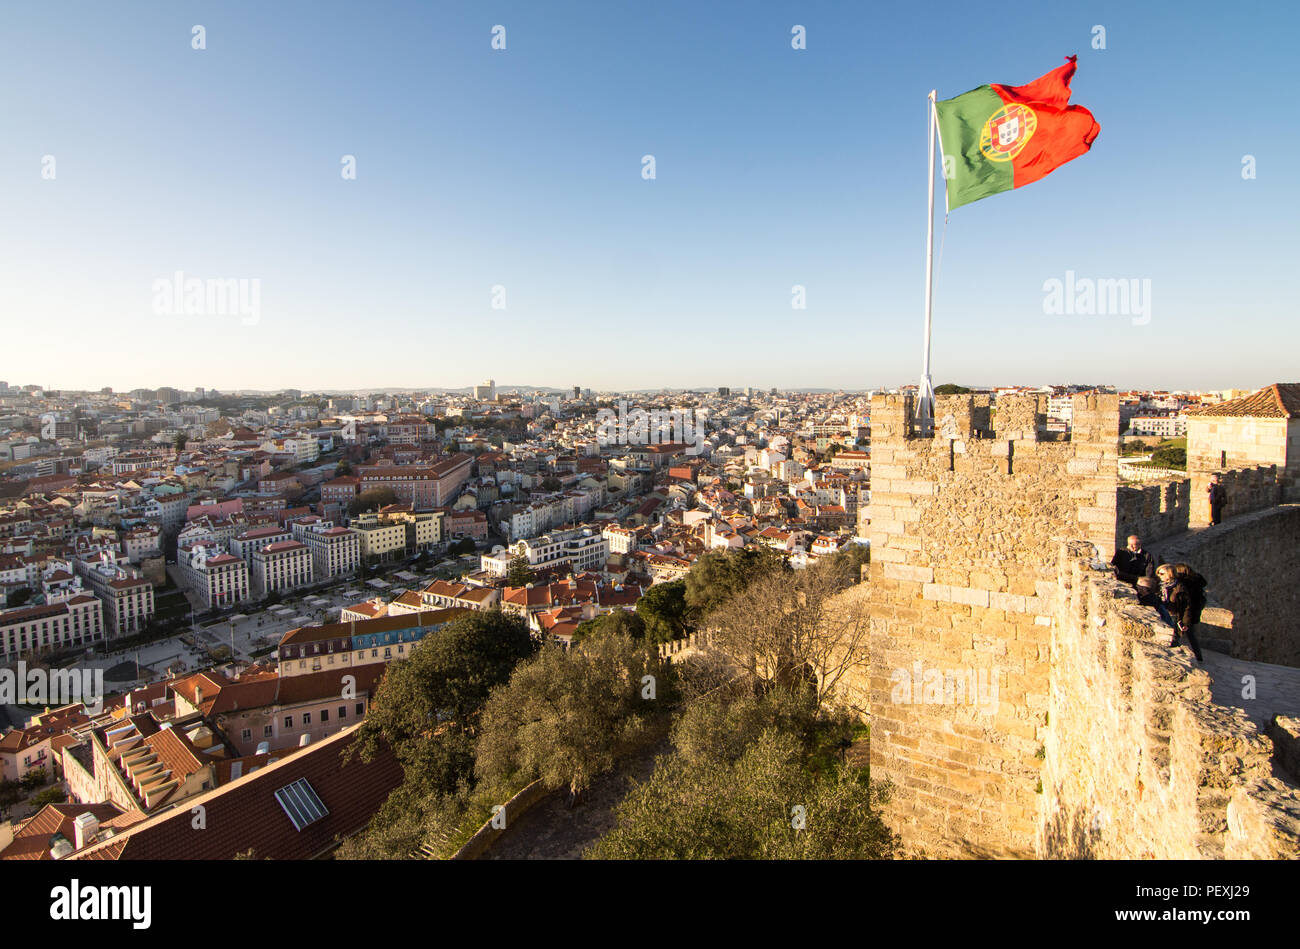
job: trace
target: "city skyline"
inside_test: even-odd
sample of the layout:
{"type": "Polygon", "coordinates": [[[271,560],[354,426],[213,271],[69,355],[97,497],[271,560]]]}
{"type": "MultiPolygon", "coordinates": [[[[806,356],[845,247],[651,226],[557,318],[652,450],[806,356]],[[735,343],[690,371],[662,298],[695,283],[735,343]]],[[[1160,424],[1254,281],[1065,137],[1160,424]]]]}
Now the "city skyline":
{"type": "Polygon", "coordinates": [[[284,382],[306,389],[418,388],[431,363],[466,367],[458,379],[533,376],[539,364],[598,389],[683,388],[739,368],[778,388],[862,389],[915,383],[919,375],[924,235],[925,93],[951,97],[987,82],[1024,83],[1078,53],[1073,101],[1094,112],[1103,129],[1091,152],[1031,188],[936,216],[935,383],[993,384],[1000,380],[1105,379],[1122,388],[1255,388],[1292,376],[1286,358],[1300,340],[1284,283],[1298,239],[1275,209],[1295,205],[1300,186],[1278,169],[1300,140],[1265,97],[1241,92],[1282,84],[1294,10],[1274,11],[1269,29],[1246,17],[1226,21],[1208,2],[1134,10],[1104,4],[1085,17],[1026,10],[1011,25],[959,7],[938,18],[920,11],[847,11],[819,5],[746,5],[744,17],[679,4],[566,17],[507,2],[486,13],[393,5],[360,22],[235,4],[207,12],[143,5],[130,17],[89,7],[74,25],[38,7],[0,13],[5,45],[10,147],[0,157],[11,212],[0,254],[0,312],[11,344],[22,344],[24,374],[62,390],[189,374],[227,391],[284,382]],[[1145,280],[1144,315],[1051,315],[1049,283],[1145,280]],[[156,286],[180,274],[205,281],[258,281],[256,319],[159,304],[156,286]],[[806,49],[792,48],[793,26],[805,27],[806,49]],[[506,48],[491,48],[496,25],[506,27],[506,48]],[[204,49],[192,48],[193,25],[204,26],[204,49]],[[792,308],[793,288],[803,287],[807,309],[792,308]],[[655,156],[656,178],[643,178],[645,155],[655,156]],[[34,76],[47,95],[26,94],[34,76]]]}

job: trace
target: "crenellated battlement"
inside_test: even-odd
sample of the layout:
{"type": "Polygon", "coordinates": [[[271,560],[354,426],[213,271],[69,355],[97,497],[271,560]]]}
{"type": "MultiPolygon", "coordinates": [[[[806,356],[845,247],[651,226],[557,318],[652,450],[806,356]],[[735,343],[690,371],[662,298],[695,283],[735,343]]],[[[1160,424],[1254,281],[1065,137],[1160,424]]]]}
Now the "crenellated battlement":
{"type": "MultiPolygon", "coordinates": [[[[998,399],[967,395],[938,397],[932,435],[920,435],[910,395],[873,398],[871,496],[866,516],[872,552],[867,581],[871,615],[869,684],[872,770],[896,785],[888,817],[912,850],[932,855],[1017,856],[1081,854],[1062,843],[1059,806],[1049,816],[1043,809],[1044,764],[1051,742],[1093,730],[1092,717],[1129,714],[1108,693],[1082,712],[1087,687],[1074,679],[1093,646],[1078,652],[1089,634],[1061,566],[1061,544],[1070,544],[1072,558],[1105,565],[1130,531],[1152,538],[1182,536],[1194,518],[1198,474],[1175,482],[1139,486],[1120,483],[1118,397],[1092,394],[1075,396],[1073,429],[1067,439],[1044,432],[1042,401],[1031,396],[998,399]],[[947,701],[945,682],[996,683],[997,701],[979,704],[947,701]],[[1048,710],[1067,693],[1076,704],[1059,704],[1064,721],[1048,710]],[[1062,666],[1068,648],[1078,660],[1062,666]]],[[[1243,510],[1278,503],[1266,470],[1227,474],[1243,510]]],[[[1143,627],[1141,654],[1151,664],[1153,689],[1167,678],[1157,652],[1170,649],[1156,627],[1143,627]]],[[[1182,789],[1180,820],[1192,821],[1224,802],[1206,791],[1182,789]]],[[[1183,856],[1254,852],[1245,835],[1192,849],[1183,856]]],[[[1236,813],[1264,817],[1251,803],[1257,768],[1241,779],[1236,813]]],[[[1057,770],[1052,801],[1078,803],[1063,772],[1057,770]]],[[[1129,752],[1110,741],[1086,750],[1102,760],[1129,752]]],[[[1265,752],[1262,734],[1241,738],[1252,754],[1265,752]]],[[[1190,744],[1183,753],[1189,769],[1200,759],[1190,744]]],[[[1116,721],[1113,734],[1127,734],[1138,726],[1116,721]]],[[[1065,830],[1075,834],[1078,813],[1070,813],[1065,830]]],[[[1133,660],[1116,659],[1116,676],[1133,660]]],[[[1124,854],[1122,842],[1102,850],[1124,854]]],[[[1209,576],[1215,565],[1193,563],[1209,576]]]]}

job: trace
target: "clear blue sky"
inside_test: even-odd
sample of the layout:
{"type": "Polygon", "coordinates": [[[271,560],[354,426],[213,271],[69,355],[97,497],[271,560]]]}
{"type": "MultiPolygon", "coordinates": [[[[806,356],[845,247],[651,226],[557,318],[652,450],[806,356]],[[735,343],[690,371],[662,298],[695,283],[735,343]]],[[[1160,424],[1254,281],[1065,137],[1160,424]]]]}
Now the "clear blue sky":
{"type": "Polygon", "coordinates": [[[935,383],[1092,382],[1171,388],[1247,387],[1296,378],[1300,123],[1295,122],[1297,7],[1275,3],[889,4],[810,2],[171,3],[7,3],[0,11],[0,379],[65,388],[158,386],[305,389],[468,385],[491,375],[501,383],[603,388],[711,385],[863,387],[914,382],[920,363],[925,207],[925,96],[932,87],[945,99],[987,82],[1026,83],[1078,53],[1073,102],[1091,108],[1102,128],[1093,150],[1038,183],[955,210],[948,227],[935,303],[935,383]],[[180,270],[193,277],[260,279],[260,319],[154,313],[152,282],[180,270]],[[1043,282],[1075,276],[1151,280],[1151,318],[1044,315],[1043,282]],[[791,49],[792,25],[807,27],[807,50],[791,49]],[[792,285],[807,287],[807,310],[791,309],[792,285]],[[356,155],[357,180],[341,178],[341,156],[356,155]],[[490,48],[493,25],[506,26],[506,51],[490,48]],[[642,155],[655,155],[657,179],[641,179],[642,155]],[[191,49],[192,25],[206,27],[206,50],[191,49]],[[1242,180],[1242,156],[1256,156],[1257,179],[1242,180]],[[506,287],[506,310],[491,309],[492,286],[506,287]],[[1093,25],[1106,27],[1106,50],[1091,49],[1093,25]],[[57,178],[41,179],[43,155],[55,156],[57,178]]]}

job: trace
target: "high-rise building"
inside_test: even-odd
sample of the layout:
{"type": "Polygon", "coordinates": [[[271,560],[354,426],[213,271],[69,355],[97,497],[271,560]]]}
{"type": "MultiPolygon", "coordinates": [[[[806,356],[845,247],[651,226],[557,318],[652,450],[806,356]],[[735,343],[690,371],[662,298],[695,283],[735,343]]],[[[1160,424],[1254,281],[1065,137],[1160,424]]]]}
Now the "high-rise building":
{"type": "Polygon", "coordinates": [[[581,400],[581,387],[576,385],[573,388],[573,400],[581,400]]]}
{"type": "Polygon", "coordinates": [[[492,378],[481,384],[474,387],[474,396],[477,401],[496,401],[497,396],[495,382],[492,378]]]}

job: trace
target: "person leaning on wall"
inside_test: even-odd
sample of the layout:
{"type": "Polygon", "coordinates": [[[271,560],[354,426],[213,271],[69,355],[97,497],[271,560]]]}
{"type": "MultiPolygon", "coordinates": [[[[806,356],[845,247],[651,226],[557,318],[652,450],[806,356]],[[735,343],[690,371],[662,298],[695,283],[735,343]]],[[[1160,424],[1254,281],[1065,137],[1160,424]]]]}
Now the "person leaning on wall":
{"type": "Polygon", "coordinates": [[[1139,535],[1133,534],[1127,537],[1127,547],[1116,551],[1111,561],[1116,573],[1116,577],[1125,582],[1136,585],[1140,578],[1145,577],[1155,579],[1155,558],[1148,552],[1144,550],[1139,535]]]}
{"type": "Polygon", "coordinates": [[[1157,576],[1162,585],[1162,600],[1174,618],[1175,646],[1180,635],[1185,637],[1198,663],[1204,661],[1195,633],[1195,628],[1200,620],[1201,614],[1206,604],[1205,589],[1207,581],[1185,563],[1172,564],[1161,564],[1157,569],[1157,576]]]}

